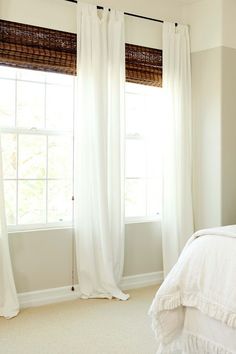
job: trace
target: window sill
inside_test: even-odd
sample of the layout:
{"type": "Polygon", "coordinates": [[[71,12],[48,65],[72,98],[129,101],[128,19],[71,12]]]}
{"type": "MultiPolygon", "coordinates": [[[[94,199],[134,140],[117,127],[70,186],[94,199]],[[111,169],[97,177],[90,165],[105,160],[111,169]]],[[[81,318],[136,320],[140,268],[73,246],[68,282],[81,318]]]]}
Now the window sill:
{"type": "Polygon", "coordinates": [[[125,224],[134,224],[145,223],[160,222],[161,218],[160,220],[160,215],[158,214],[157,216],[149,217],[131,217],[125,218],[125,224]]]}
{"type": "Polygon", "coordinates": [[[30,232],[51,231],[56,230],[72,229],[72,224],[58,224],[47,226],[37,224],[39,225],[26,225],[18,227],[9,227],[8,230],[8,234],[12,234],[30,232]]]}
{"type": "MultiPolygon", "coordinates": [[[[47,227],[44,225],[26,225],[18,227],[9,227],[8,230],[8,234],[14,234],[30,232],[52,231],[57,230],[72,230],[73,228],[72,224],[54,224],[56,225],[51,225],[47,227]]],[[[131,224],[148,223],[156,222],[160,222],[160,215],[156,215],[158,216],[148,217],[131,217],[125,218],[125,225],[131,224]]]]}

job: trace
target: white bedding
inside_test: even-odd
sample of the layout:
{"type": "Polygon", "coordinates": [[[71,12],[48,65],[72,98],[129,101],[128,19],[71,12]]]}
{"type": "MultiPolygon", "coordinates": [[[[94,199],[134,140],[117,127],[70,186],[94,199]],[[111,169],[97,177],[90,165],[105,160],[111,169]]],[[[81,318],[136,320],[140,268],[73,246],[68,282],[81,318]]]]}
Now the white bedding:
{"type": "MultiPolygon", "coordinates": [[[[155,297],[149,312],[152,318],[153,327],[155,331],[159,347],[158,353],[179,353],[178,349],[182,349],[181,353],[222,354],[236,353],[236,345],[235,341],[236,333],[236,225],[214,229],[203,230],[193,235],[184,249],[176,265],[171,271],[160,288],[155,297]],[[199,310],[205,320],[201,319],[201,326],[193,331],[187,331],[188,326],[189,308],[193,308],[199,310]],[[209,335],[215,331],[213,323],[217,323],[223,327],[225,332],[233,334],[229,340],[226,344],[222,338],[209,335]],[[203,326],[209,318],[207,326],[203,326]],[[210,325],[208,334],[206,329],[210,325]],[[185,346],[189,350],[184,351],[185,346]]],[[[227,337],[226,333],[223,337],[227,337]]]]}

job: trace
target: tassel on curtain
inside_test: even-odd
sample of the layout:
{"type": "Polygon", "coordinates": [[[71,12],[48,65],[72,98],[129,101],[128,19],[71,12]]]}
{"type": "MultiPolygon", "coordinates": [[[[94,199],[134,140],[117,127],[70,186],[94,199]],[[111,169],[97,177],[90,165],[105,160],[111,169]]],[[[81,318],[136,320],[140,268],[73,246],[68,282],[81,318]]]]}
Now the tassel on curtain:
{"type": "Polygon", "coordinates": [[[109,298],[114,297],[124,300],[128,299],[128,295],[124,294],[118,287],[123,272],[124,241],[124,120],[125,47],[124,36],[124,17],[123,13],[105,8],[99,15],[96,6],[79,2],[78,7],[78,82],[78,102],[75,127],[75,227],[77,264],[80,290],[82,298],[92,298],[96,297],[109,298]]]}
{"type": "Polygon", "coordinates": [[[168,273],[177,260],[180,253],[187,240],[193,234],[193,216],[192,193],[192,139],[191,128],[192,124],[191,117],[191,76],[189,34],[187,25],[179,25],[176,27],[174,23],[164,23],[163,25],[163,88],[166,101],[166,114],[164,118],[165,132],[164,131],[163,162],[163,200],[162,223],[163,249],[164,273],[168,273]]]}
{"type": "Polygon", "coordinates": [[[0,136],[0,316],[7,318],[11,318],[17,315],[19,311],[19,304],[14,281],[11,262],[9,249],[7,227],[6,223],[5,208],[4,196],[3,183],[3,170],[2,161],[1,138],[1,133],[0,136]]]}

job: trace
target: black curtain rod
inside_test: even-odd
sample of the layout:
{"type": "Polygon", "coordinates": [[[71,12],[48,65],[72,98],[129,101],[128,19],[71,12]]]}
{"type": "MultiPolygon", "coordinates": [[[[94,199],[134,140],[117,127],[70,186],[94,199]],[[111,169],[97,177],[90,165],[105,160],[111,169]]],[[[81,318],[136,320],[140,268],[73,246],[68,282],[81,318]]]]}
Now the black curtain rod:
{"type": "MultiPolygon", "coordinates": [[[[143,16],[135,14],[124,12],[125,15],[129,16],[143,19],[152,21],[162,23],[165,21],[157,19],[156,19],[143,16]]],[[[77,0],[66,0],[66,1],[74,3],[77,3],[77,0]]],[[[101,6],[97,6],[97,9],[103,9],[103,7],[101,6]]],[[[177,22],[175,25],[177,26],[177,22]]]]}

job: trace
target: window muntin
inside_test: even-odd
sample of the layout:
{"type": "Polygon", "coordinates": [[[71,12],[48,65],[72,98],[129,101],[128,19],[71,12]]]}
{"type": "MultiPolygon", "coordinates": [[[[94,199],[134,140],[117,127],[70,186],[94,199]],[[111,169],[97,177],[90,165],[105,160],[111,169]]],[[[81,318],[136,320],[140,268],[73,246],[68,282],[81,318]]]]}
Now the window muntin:
{"type": "Polygon", "coordinates": [[[162,154],[161,150],[162,142],[162,124],[163,120],[162,113],[162,88],[126,83],[126,161],[125,184],[125,214],[128,222],[143,220],[155,219],[160,212],[161,202],[161,180],[162,154]]]}
{"type": "Polygon", "coordinates": [[[0,67],[0,121],[3,155],[4,187],[5,193],[7,221],[10,229],[39,228],[71,225],[72,215],[72,193],[73,187],[72,183],[73,169],[73,126],[74,104],[74,80],[73,76],[4,67],[0,67]]]}

